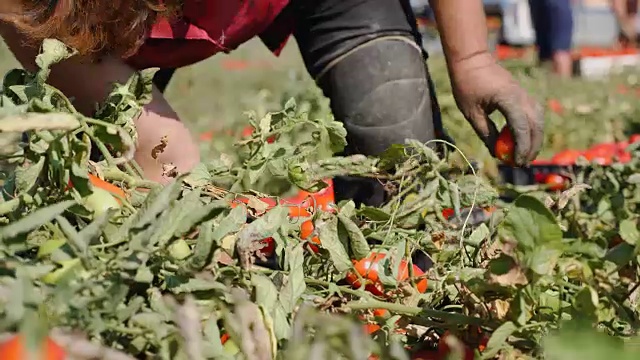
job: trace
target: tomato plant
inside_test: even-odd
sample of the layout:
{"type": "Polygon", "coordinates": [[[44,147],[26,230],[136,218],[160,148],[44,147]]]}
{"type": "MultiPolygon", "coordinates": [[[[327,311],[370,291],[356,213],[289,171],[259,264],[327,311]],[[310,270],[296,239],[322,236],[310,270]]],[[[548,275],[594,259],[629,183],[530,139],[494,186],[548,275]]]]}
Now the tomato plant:
{"type": "Polygon", "coordinates": [[[515,144],[513,136],[509,128],[506,125],[501,131],[498,137],[496,142],[494,151],[497,158],[504,163],[512,166],[515,164],[515,160],[514,156],[515,152],[515,144]]]}
{"type": "MultiPolygon", "coordinates": [[[[258,100],[257,109],[230,121],[241,126],[227,137],[224,131],[203,133],[202,141],[217,140],[190,173],[176,174],[170,163],[161,165],[174,180],[162,185],[144,179],[132,153],[139,138],[135,121],[153,95],[153,71],[138,71],[124,84],[117,84],[91,116],[78,116],[69,98],[46,81],[50,65],[71,54],[65,45],[51,39],[43,44],[37,72],[16,68],[3,77],[0,104],[0,177],[3,192],[0,201],[0,293],[6,309],[0,332],[51,326],[62,343],[75,345],[67,350],[96,349],[91,359],[107,353],[114,358],[239,358],[289,359],[310,358],[403,358],[402,348],[411,359],[444,359],[460,347],[464,358],[480,353],[487,359],[585,358],[600,351],[605,359],[632,359],[638,356],[573,333],[562,339],[568,318],[581,320],[596,335],[633,342],[640,313],[632,289],[638,288],[639,259],[632,252],[639,230],[640,159],[626,151],[640,136],[633,134],[627,142],[598,144],[589,150],[589,158],[599,162],[618,161],[614,166],[554,170],[577,163],[579,151],[597,139],[616,139],[639,128],[640,103],[616,97],[615,86],[622,81],[628,96],[639,90],[633,76],[612,77],[609,82],[547,82],[531,76],[528,63],[517,79],[534,95],[545,94],[562,116],[547,116],[543,154],[557,153],[553,159],[535,161],[536,181],[559,191],[571,180],[556,177],[571,169],[580,185],[567,192],[541,192],[541,186],[494,186],[493,166],[469,173],[455,155],[449,160],[415,140],[393,145],[378,156],[344,155],[348,129],[331,115],[330,104],[310,78],[309,87],[277,77],[286,92],[243,96],[239,102],[258,100]],[[336,203],[331,178],[365,178],[380,184],[386,195],[380,203],[367,205],[368,187],[357,188],[365,196],[336,203]],[[80,191],[60,192],[62,178],[89,173],[119,174],[122,184],[89,176],[91,195],[78,204],[80,191]],[[310,189],[324,178],[330,186],[315,193],[302,191],[283,199],[260,194],[283,194],[294,187],[310,189]],[[125,203],[112,218],[88,216],[87,208],[98,214],[120,205],[117,200],[125,203]],[[252,127],[243,129],[247,119],[252,126],[270,130],[263,140],[252,127]],[[449,335],[437,337],[447,329],[461,339],[460,345],[449,335]],[[287,244],[273,257],[279,239],[287,244]],[[427,291],[426,268],[434,289],[427,291]],[[499,341],[489,344],[485,333],[499,341]],[[273,212],[277,204],[289,209],[273,212]],[[280,111],[267,110],[282,103],[280,111]],[[481,331],[469,324],[483,324],[481,331]],[[460,219],[452,219],[456,207],[460,219]]],[[[452,98],[446,71],[431,72],[452,137],[467,140],[472,133],[452,98]]],[[[493,156],[512,165],[514,141],[505,127],[493,156]]],[[[480,165],[488,160],[475,139],[458,147],[469,162],[480,165]]],[[[1,345],[0,358],[12,359],[10,343],[1,345]]],[[[212,118],[212,114],[189,114],[188,118],[212,118]]]]}
{"type": "MultiPolygon", "coordinates": [[[[379,271],[381,271],[380,264],[387,254],[374,252],[368,257],[358,261],[354,261],[354,266],[356,271],[365,281],[365,289],[373,294],[377,296],[384,297],[387,295],[379,278],[379,271]]],[[[403,259],[400,263],[396,280],[400,282],[406,281],[409,277],[408,262],[403,259]]],[[[354,288],[359,288],[361,285],[359,278],[355,273],[348,273],[346,279],[354,288]]],[[[416,288],[420,293],[425,293],[427,289],[427,279],[423,277],[417,281],[416,288]]],[[[413,265],[413,270],[415,278],[420,277],[425,274],[417,265],[413,265]]]]}

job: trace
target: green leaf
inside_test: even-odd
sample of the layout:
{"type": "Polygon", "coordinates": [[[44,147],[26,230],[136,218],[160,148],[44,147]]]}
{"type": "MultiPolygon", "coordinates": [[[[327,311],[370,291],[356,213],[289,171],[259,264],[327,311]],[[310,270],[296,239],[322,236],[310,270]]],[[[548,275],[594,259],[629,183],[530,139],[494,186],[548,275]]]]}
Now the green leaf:
{"type": "Polygon", "coordinates": [[[366,239],[363,234],[359,227],[349,218],[339,212],[338,217],[341,225],[341,229],[345,230],[348,236],[350,253],[356,261],[366,257],[369,253],[370,249],[366,239]]]}
{"type": "Polygon", "coordinates": [[[331,152],[335,153],[339,153],[343,151],[347,144],[346,138],[347,132],[344,126],[341,122],[335,121],[331,121],[325,124],[329,139],[331,152]]]}
{"type": "MultiPolygon", "coordinates": [[[[174,237],[181,237],[186,235],[193,229],[202,223],[212,219],[221,214],[224,210],[228,209],[228,205],[223,202],[213,202],[203,206],[201,205],[190,207],[186,205],[183,205],[185,212],[177,225],[174,233],[174,237]]],[[[193,202],[195,205],[196,201],[193,202]]]]}
{"type": "Polygon", "coordinates": [[[351,269],[352,265],[347,252],[339,239],[338,232],[338,218],[332,215],[328,220],[321,220],[316,222],[315,224],[322,247],[328,251],[332,260],[333,266],[340,272],[344,272],[351,269]]]}
{"type": "Polygon", "coordinates": [[[251,242],[260,241],[266,238],[270,237],[288,221],[289,209],[283,206],[276,206],[270,210],[263,216],[242,228],[238,234],[238,238],[242,241],[247,241],[251,242]]]}
{"type": "Polygon", "coordinates": [[[199,228],[199,232],[196,244],[193,250],[193,256],[189,259],[189,263],[187,268],[197,270],[201,269],[208,265],[213,254],[215,244],[213,231],[212,228],[212,222],[203,223],[199,228]]]}
{"type": "Polygon", "coordinates": [[[527,253],[524,255],[526,258],[526,266],[539,275],[552,275],[555,267],[562,253],[562,251],[544,246],[534,248],[531,253],[527,253]]]}
{"type": "Polygon", "coordinates": [[[475,247],[479,247],[486,238],[490,235],[490,231],[486,224],[482,223],[472,232],[468,239],[464,240],[467,244],[475,247]]]}
{"type": "Polygon", "coordinates": [[[71,166],[71,175],[70,180],[73,188],[77,190],[81,197],[89,196],[92,192],[88,176],[88,170],[74,162],[71,166]]]}
{"type": "Polygon", "coordinates": [[[275,311],[275,309],[278,304],[278,290],[274,284],[271,279],[261,274],[253,273],[251,276],[251,283],[255,289],[253,289],[254,295],[254,299],[255,303],[264,307],[270,311],[275,311]]]}
{"type": "Polygon", "coordinates": [[[604,260],[612,262],[618,266],[621,266],[629,263],[634,257],[634,253],[635,247],[625,242],[624,242],[617,245],[608,251],[605,255],[604,260]]]}
{"type": "Polygon", "coordinates": [[[637,221],[633,219],[626,219],[621,222],[619,228],[620,235],[623,240],[629,244],[634,245],[637,243],[640,238],[640,233],[638,230],[636,223],[637,221]]]}
{"type": "Polygon", "coordinates": [[[116,213],[116,209],[109,209],[109,210],[95,218],[92,222],[85,227],[79,232],[79,236],[84,239],[88,244],[92,244],[96,240],[97,240],[109,223],[109,220],[114,213],[116,213]]]}
{"type": "Polygon", "coordinates": [[[67,219],[61,216],[56,216],[56,221],[58,225],[64,234],[67,238],[67,242],[74,251],[78,257],[83,258],[87,256],[88,243],[76,230],[69,222],[67,219]]]}
{"type": "Polygon", "coordinates": [[[500,226],[513,240],[517,241],[519,247],[529,250],[546,243],[560,243],[562,240],[562,231],[551,212],[545,206],[541,201],[532,196],[526,195],[521,195],[509,209],[508,215],[500,226]]]}
{"type": "Polygon", "coordinates": [[[130,230],[135,229],[141,229],[151,223],[162,213],[180,196],[181,190],[181,178],[177,178],[167,185],[163,187],[154,188],[150,191],[142,205],[135,214],[131,217],[120,227],[116,238],[119,240],[126,238],[129,234],[130,230]]]}
{"type": "Polygon", "coordinates": [[[44,167],[46,158],[41,156],[36,163],[32,164],[26,164],[19,166],[16,170],[16,190],[21,193],[24,192],[28,192],[35,186],[40,175],[44,167]]]}
{"type": "Polygon", "coordinates": [[[504,275],[508,273],[511,269],[517,265],[513,258],[503,253],[498,256],[497,258],[490,260],[488,267],[489,271],[493,274],[498,275],[504,275]]]}
{"type": "Polygon", "coordinates": [[[504,323],[493,332],[482,355],[482,359],[491,359],[495,357],[498,353],[506,344],[507,339],[517,330],[517,326],[513,322],[509,321],[504,323]]]}
{"type": "Polygon", "coordinates": [[[39,55],[37,55],[35,60],[36,64],[40,69],[44,70],[49,69],[53,65],[66,59],[76,54],[76,51],[71,49],[62,42],[58,40],[54,39],[45,39],[42,44],[41,50],[39,55]]]}
{"type": "Polygon", "coordinates": [[[200,163],[191,170],[184,180],[185,183],[193,187],[199,187],[204,186],[211,183],[212,179],[211,175],[208,170],[205,164],[200,163]]]}
{"type": "Polygon", "coordinates": [[[391,215],[381,209],[373,207],[365,206],[358,211],[358,215],[363,216],[369,219],[369,220],[383,222],[388,221],[391,217],[391,215]]]}
{"type": "Polygon", "coordinates": [[[303,245],[301,242],[289,252],[287,258],[288,259],[289,271],[285,284],[280,291],[279,299],[284,310],[289,313],[293,313],[297,306],[301,296],[305,292],[306,286],[303,269],[304,261],[304,252],[303,245]]]}
{"type": "Polygon", "coordinates": [[[67,200],[42,208],[37,209],[30,214],[15,222],[0,228],[0,239],[5,240],[14,238],[21,234],[34,230],[45,224],[49,223],[57,216],[61,214],[70,207],[76,204],[76,202],[72,200],[67,200]]]}

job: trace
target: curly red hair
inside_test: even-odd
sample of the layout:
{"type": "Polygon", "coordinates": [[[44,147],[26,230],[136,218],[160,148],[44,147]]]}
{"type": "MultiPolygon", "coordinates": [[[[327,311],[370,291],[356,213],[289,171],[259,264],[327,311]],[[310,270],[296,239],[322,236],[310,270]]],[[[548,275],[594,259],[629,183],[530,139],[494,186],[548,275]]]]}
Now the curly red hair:
{"type": "Polygon", "coordinates": [[[32,41],[39,42],[46,38],[55,38],[76,49],[80,54],[95,56],[105,54],[115,54],[126,57],[133,54],[143,43],[151,27],[158,17],[170,17],[175,16],[182,6],[182,0],[1,0],[14,2],[12,14],[3,16],[7,20],[11,22],[32,41]]]}

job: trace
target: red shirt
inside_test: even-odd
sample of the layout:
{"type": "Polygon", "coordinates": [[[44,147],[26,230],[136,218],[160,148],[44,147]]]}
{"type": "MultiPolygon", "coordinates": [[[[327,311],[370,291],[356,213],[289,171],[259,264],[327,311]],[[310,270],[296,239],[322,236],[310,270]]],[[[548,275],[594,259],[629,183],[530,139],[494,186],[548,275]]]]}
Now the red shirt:
{"type": "Polygon", "coordinates": [[[256,36],[260,36],[267,46],[277,55],[285,44],[292,30],[290,23],[282,11],[290,0],[186,0],[180,18],[169,23],[166,19],[160,19],[153,27],[147,40],[135,55],[127,59],[128,64],[140,69],[152,67],[169,68],[176,68],[190,65],[212,56],[219,52],[229,52],[256,36]]]}

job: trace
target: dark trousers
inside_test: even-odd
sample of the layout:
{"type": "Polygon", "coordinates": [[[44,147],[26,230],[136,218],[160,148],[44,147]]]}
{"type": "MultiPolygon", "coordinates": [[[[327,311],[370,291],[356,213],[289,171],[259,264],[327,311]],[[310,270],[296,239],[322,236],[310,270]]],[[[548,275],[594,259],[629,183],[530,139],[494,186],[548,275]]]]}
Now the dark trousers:
{"type": "Polygon", "coordinates": [[[539,49],[539,57],[542,61],[551,59],[554,53],[561,51],[569,51],[572,45],[573,25],[573,14],[570,0],[529,0],[531,15],[536,37],[536,44],[539,49]]]}
{"type": "MultiPolygon", "coordinates": [[[[283,12],[296,20],[294,34],[307,70],[331,101],[332,110],[337,119],[346,124],[348,145],[344,154],[376,155],[390,146],[410,138],[425,142],[437,137],[451,141],[444,132],[433,85],[426,67],[427,54],[416,50],[415,44],[422,48],[421,37],[417,29],[416,20],[408,0],[293,0],[283,12]],[[377,38],[399,37],[410,41],[384,41],[351,55],[377,38]]],[[[337,199],[353,199],[356,203],[379,204],[385,199],[384,189],[377,182],[348,178],[338,178],[334,180],[337,199]]],[[[154,82],[161,91],[165,89],[176,69],[163,69],[157,73],[154,82]]]]}

